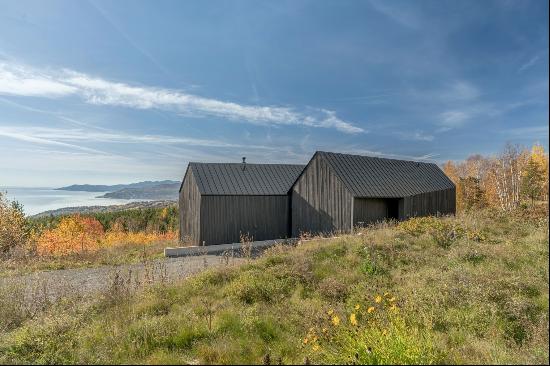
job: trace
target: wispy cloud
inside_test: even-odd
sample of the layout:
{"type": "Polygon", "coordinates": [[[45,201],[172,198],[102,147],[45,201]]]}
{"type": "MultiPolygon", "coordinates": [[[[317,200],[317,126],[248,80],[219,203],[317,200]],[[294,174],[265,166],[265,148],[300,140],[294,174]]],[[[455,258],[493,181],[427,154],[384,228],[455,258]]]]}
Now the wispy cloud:
{"type": "Polygon", "coordinates": [[[518,70],[519,73],[521,73],[526,70],[533,66],[539,61],[540,57],[539,55],[536,55],[523,64],[522,64],[518,70]]]}
{"type": "Polygon", "coordinates": [[[406,27],[415,29],[418,28],[421,22],[417,16],[411,10],[409,6],[408,8],[407,2],[402,2],[398,3],[394,2],[377,0],[371,0],[369,2],[374,9],[388,17],[399,24],[406,27]]]}
{"type": "Polygon", "coordinates": [[[291,107],[279,106],[254,106],[219,100],[168,89],[144,86],[136,86],[124,83],[110,81],[71,70],[53,71],[45,70],[38,70],[20,65],[0,63],[0,94],[26,96],[35,96],[57,98],[71,95],[80,96],[89,104],[119,106],[140,109],[159,109],[205,116],[214,116],[237,122],[244,122],[261,125],[299,125],[318,128],[328,128],[351,134],[362,133],[366,131],[362,128],[357,126],[338,117],[334,111],[321,108],[307,108],[301,111],[291,107]]]}
{"type": "Polygon", "coordinates": [[[443,94],[443,96],[450,100],[471,100],[476,99],[481,95],[477,87],[471,83],[463,80],[459,80],[450,84],[447,89],[443,94]]]}
{"type": "Polygon", "coordinates": [[[512,136],[521,138],[538,139],[541,141],[548,141],[549,128],[548,123],[544,125],[530,126],[514,128],[505,129],[501,131],[501,133],[512,136]]]}
{"type": "Polygon", "coordinates": [[[104,154],[101,151],[94,149],[74,144],[72,144],[43,137],[21,132],[16,130],[12,130],[0,127],[0,137],[5,137],[21,141],[28,142],[35,144],[63,147],[82,151],[90,153],[99,154],[104,154]]]}
{"type": "Polygon", "coordinates": [[[402,132],[398,133],[398,135],[401,139],[405,140],[414,141],[432,141],[434,140],[434,136],[429,134],[427,134],[421,131],[415,131],[413,132],[402,132]]]}
{"type": "Polygon", "coordinates": [[[0,63],[0,94],[11,95],[39,96],[42,97],[57,97],[69,95],[78,92],[76,88],[42,73],[31,71],[23,67],[15,65],[8,65],[0,63]]]}
{"type": "Polygon", "coordinates": [[[440,127],[438,132],[443,132],[448,131],[462,126],[471,118],[470,114],[464,111],[458,110],[450,110],[440,114],[440,117],[438,123],[440,127]]]}
{"type": "Polygon", "coordinates": [[[409,90],[408,95],[414,99],[426,102],[449,103],[462,103],[474,101],[480,98],[481,93],[477,86],[466,80],[451,80],[435,87],[419,89],[415,88],[409,90]]]}
{"type": "Polygon", "coordinates": [[[137,135],[126,133],[107,130],[103,131],[95,131],[79,129],[66,129],[54,128],[32,127],[5,126],[0,128],[0,136],[11,138],[23,141],[31,142],[48,145],[62,146],[84,151],[100,153],[98,150],[86,148],[81,145],[83,142],[129,144],[143,144],[176,145],[227,148],[243,148],[259,150],[275,150],[278,148],[260,145],[247,145],[228,143],[223,141],[215,140],[180,137],[157,135],[137,135]]]}
{"type": "Polygon", "coordinates": [[[434,162],[435,157],[439,156],[439,154],[433,153],[429,153],[421,155],[407,155],[387,153],[383,152],[357,148],[342,150],[342,152],[346,153],[362,155],[367,156],[373,156],[394,159],[410,160],[419,161],[434,162]]]}

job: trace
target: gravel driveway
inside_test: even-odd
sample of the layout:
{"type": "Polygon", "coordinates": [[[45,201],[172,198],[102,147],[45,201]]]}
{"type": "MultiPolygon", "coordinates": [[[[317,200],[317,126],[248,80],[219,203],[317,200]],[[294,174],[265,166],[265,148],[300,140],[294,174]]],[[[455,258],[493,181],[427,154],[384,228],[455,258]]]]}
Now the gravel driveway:
{"type": "Polygon", "coordinates": [[[76,296],[89,297],[109,290],[115,283],[122,283],[130,289],[136,289],[147,283],[164,282],[169,282],[185,278],[209,268],[223,266],[233,266],[247,261],[243,258],[212,255],[160,259],[146,263],[111,266],[47,271],[37,272],[32,274],[10,277],[0,278],[0,286],[6,285],[24,288],[27,295],[31,300],[38,296],[53,301],[66,296],[76,296]]]}

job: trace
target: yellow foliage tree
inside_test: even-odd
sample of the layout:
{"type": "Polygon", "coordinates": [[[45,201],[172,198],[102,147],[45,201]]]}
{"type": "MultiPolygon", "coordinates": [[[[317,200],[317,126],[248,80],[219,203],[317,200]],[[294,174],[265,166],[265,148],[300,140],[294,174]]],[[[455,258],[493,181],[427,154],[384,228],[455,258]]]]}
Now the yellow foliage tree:
{"type": "Polygon", "coordinates": [[[519,206],[522,201],[526,199],[525,193],[520,190],[529,166],[536,165],[538,171],[542,172],[543,177],[540,189],[543,193],[542,199],[548,202],[548,156],[540,144],[534,145],[530,150],[511,144],[507,144],[501,153],[495,157],[486,157],[479,155],[473,155],[461,162],[448,161],[443,165],[443,169],[446,174],[456,185],[457,212],[472,208],[478,208],[483,206],[498,207],[504,210],[510,210],[519,206]]]}
{"type": "Polygon", "coordinates": [[[537,165],[539,169],[542,173],[544,178],[543,183],[541,188],[543,193],[543,200],[548,202],[549,178],[549,156],[545,151],[543,146],[539,144],[535,144],[532,148],[529,156],[529,160],[533,163],[537,165]]]}

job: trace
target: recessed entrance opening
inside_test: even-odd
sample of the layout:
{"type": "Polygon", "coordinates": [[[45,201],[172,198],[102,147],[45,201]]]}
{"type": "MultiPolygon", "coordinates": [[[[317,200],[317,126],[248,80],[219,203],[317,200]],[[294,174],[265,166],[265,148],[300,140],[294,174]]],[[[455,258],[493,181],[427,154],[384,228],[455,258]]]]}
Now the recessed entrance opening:
{"type": "Polygon", "coordinates": [[[388,199],[386,200],[387,208],[387,218],[389,219],[398,220],[399,218],[399,199],[388,199]]]}

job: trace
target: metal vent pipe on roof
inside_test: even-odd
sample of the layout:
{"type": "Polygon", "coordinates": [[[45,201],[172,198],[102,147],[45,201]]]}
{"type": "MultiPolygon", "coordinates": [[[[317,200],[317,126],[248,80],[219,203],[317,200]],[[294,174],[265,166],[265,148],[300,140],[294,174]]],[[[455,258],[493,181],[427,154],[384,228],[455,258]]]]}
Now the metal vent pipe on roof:
{"type": "Polygon", "coordinates": [[[243,172],[246,168],[246,157],[242,157],[242,161],[243,167],[242,166],[243,170],[242,168],[243,172]]]}

